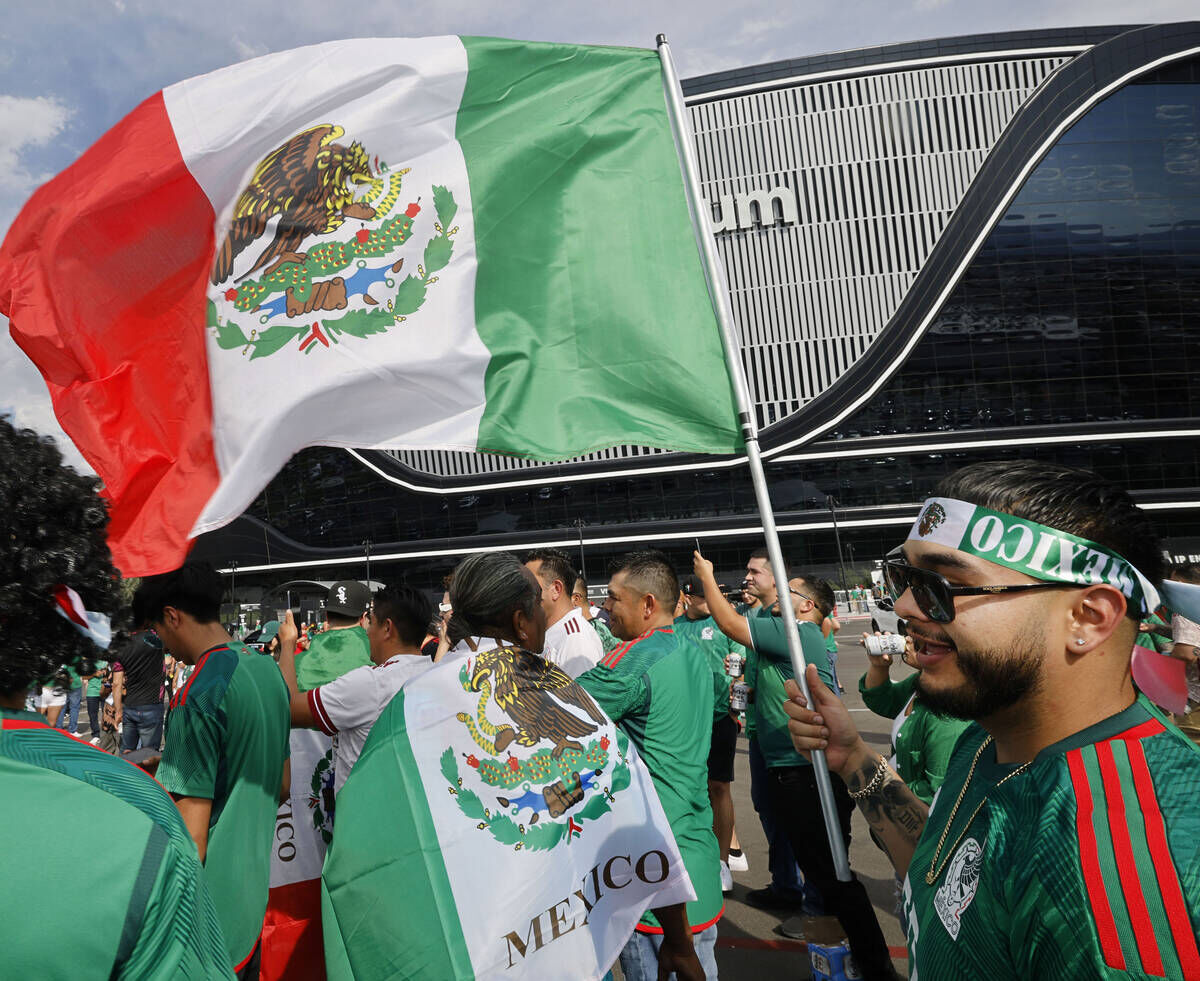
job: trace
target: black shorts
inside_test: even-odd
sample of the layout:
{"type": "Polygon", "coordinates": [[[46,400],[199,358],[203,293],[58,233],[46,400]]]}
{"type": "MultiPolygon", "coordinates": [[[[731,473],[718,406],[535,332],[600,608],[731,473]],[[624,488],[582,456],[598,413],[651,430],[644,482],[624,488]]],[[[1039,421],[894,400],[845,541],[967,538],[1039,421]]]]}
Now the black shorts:
{"type": "Polygon", "coordinates": [[[737,721],[732,717],[727,715],[713,725],[710,753],[708,759],[708,776],[710,780],[729,783],[734,781],[734,762],[738,729],[737,721]]]}

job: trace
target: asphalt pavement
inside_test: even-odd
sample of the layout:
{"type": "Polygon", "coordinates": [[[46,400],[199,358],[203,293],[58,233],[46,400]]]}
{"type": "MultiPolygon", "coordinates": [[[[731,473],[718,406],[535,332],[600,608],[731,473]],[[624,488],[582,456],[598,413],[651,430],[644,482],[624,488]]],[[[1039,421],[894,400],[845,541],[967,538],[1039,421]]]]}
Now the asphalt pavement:
{"type": "MultiPolygon", "coordinates": [[[[733,789],[738,836],[749,861],[749,872],[734,872],[734,890],[726,896],[726,908],[718,930],[717,961],[722,981],[769,981],[811,978],[805,943],[784,938],[774,931],[781,921],[795,915],[791,912],[772,913],[746,904],[745,893],[769,884],[766,840],[751,802],[747,742],[742,736],[738,742],[733,789]]],[[[850,866],[868,891],[898,972],[907,978],[907,961],[904,931],[896,915],[897,899],[894,873],[888,858],[870,839],[865,821],[856,809],[853,818],[850,866]]],[[[878,717],[865,708],[858,692],[858,680],[867,668],[867,654],[858,642],[867,620],[847,618],[838,636],[839,657],[838,674],[845,691],[843,697],[867,742],[884,754],[890,746],[891,720],[878,717]]],[[[842,934],[835,918],[807,919],[806,934],[816,940],[835,940],[842,934]]],[[[892,668],[892,677],[898,680],[911,670],[899,663],[892,668]]]]}

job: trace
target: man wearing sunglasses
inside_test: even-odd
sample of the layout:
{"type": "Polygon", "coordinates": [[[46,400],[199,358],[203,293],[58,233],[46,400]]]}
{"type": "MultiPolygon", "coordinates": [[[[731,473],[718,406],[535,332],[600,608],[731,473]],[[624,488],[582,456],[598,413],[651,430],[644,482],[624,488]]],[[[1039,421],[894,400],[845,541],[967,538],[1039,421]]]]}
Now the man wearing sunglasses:
{"type": "Polygon", "coordinates": [[[911,972],[919,977],[1012,979],[1025,978],[1200,977],[1196,924],[1200,922],[1200,753],[1134,688],[1129,661],[1140,621],[1163,601],[1186,615],[1196,609],[1196,590],[1163,581],[1163,556],[1148,517],[1127,494],[1086,471],[1044,464],[1006,462],[971,466],[946,478],[922,508],[904,546],[884,564],[898,614],[906,618],[922,670],[917,686],[925,705],[974,722],[956,745],[942,789],[927,808],[862,740],[842,704],[809,668],[812,711],[792,683],[786,708],[797,750],[824,749],[830,768],[842,777],[903,877],[911,972]]]}

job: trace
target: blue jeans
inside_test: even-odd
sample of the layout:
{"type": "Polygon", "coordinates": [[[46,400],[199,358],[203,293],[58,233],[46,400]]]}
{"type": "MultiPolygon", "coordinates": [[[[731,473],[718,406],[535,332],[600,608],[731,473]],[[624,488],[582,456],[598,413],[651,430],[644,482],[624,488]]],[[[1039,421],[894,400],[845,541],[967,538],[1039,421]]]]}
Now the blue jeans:
{"type": "Polygon", "coordinates": [[[157,749],[161,747],[163,731],[163,707],[161,703],[123,708],[122,719],[121,746],[122,752],[130,752],[136,749],[145,748],[157,749]]]}
{"type": "MultiPolygon", "coordinates": [[[[635,931],[621,952],[619,961],[625,981],[656,981],[658,974],[658,952],[662,942],[662,936],[658,934],[643,934],[635,931]]],[[[715,944],[717,936],[717,923],[692,936],[696,951],[707,981],[716,981],[718,973],[715,957],[715,944]]],[[[673,981],[677,977],[673,972],[669,977],[673,981]]]]}
{"type": "Polygon", "coordinates": [[[750,739],[748,752],[751,778],[751,799],[768,842],[768,863],[771,876],[770,889],[780,893],[803,893],[804,883],[786,834],[775,817],[774,810],[768,793],[767,766],[756,739],[750,739]]]}
{"type": "Polygon", "coordinates": [[[66,708],[61,714],[56,725],[57,728],[64,729],[72,734],[77,734],[78,720],[80,711],[83,687],[81,686],[68,691],[66,708]]]}

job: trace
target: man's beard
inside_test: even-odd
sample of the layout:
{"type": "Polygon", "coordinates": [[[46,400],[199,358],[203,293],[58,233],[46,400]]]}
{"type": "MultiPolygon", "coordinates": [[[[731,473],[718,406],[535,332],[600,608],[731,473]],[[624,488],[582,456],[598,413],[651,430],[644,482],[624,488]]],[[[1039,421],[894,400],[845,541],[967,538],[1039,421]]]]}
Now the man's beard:
{"type": "Polygon", "coordinates": [[[983,651],[955,648],[955,659],[964,680],[957,688],[930,691],[924,686],[922,674],[918,673],[915,684],[917,700],[936,714],[966,720],[980,720],[1007,709],[1038,689],[1041,684],[1045,641],[1036,631],[1028,628],[1015,637],[1006,652],[997,650],[983,651]]]}

